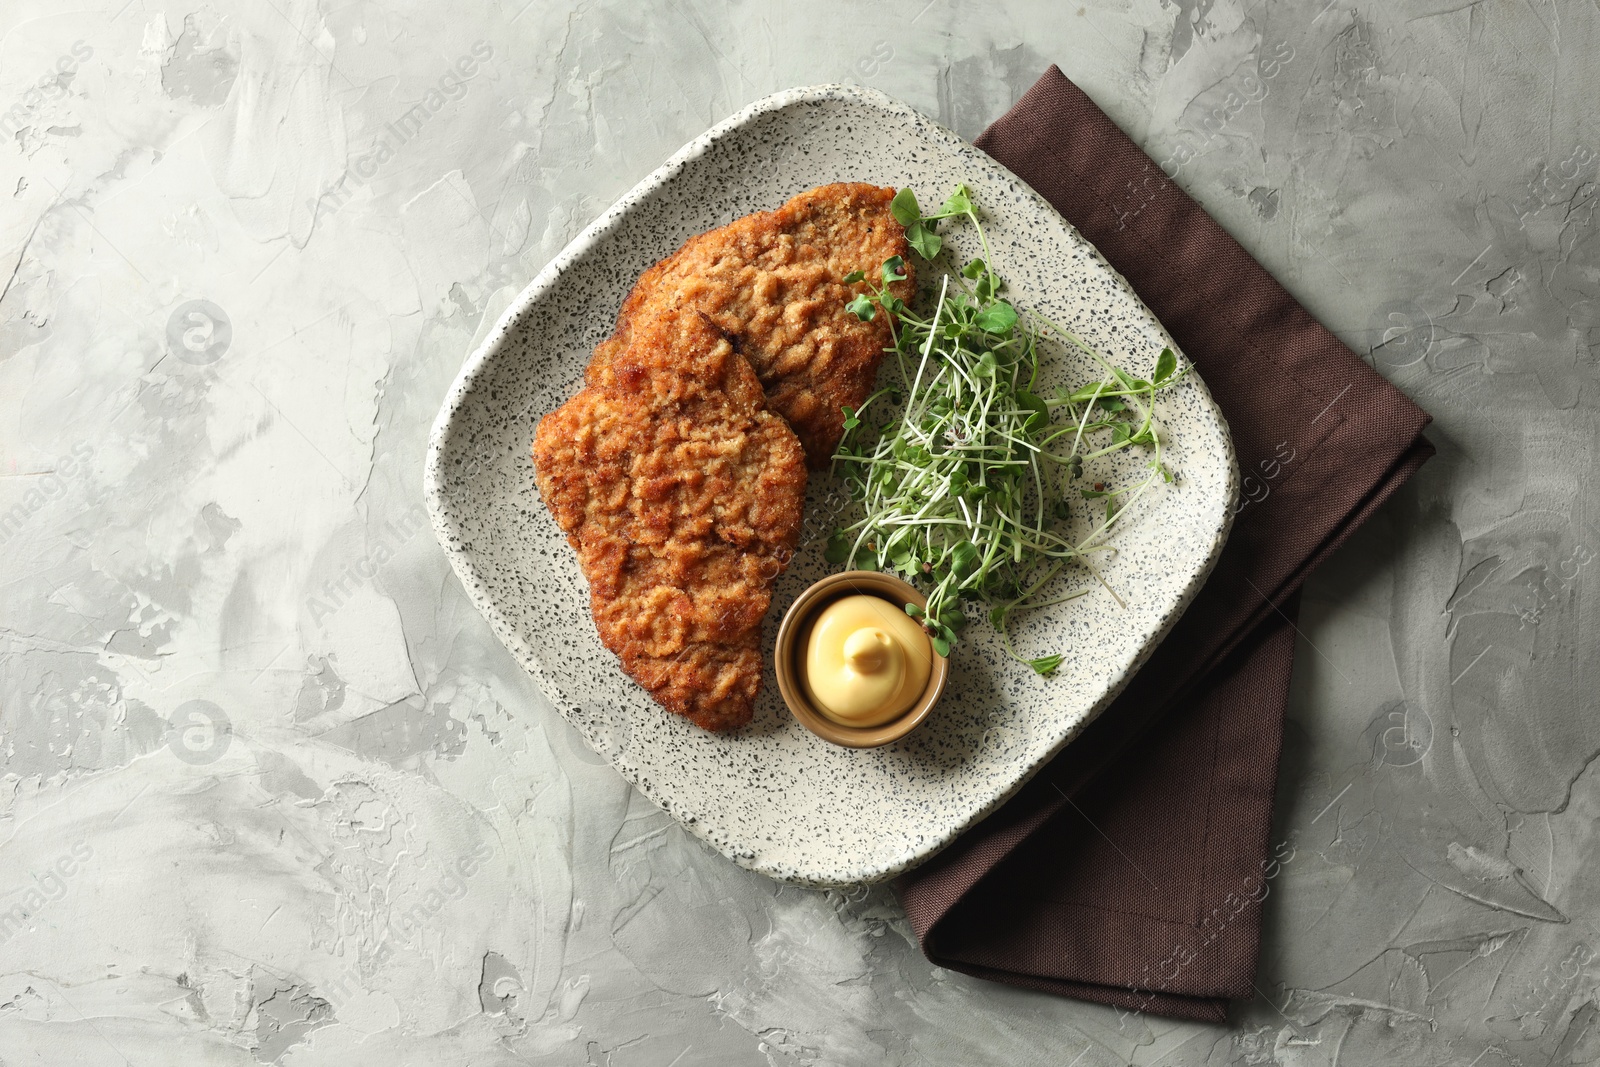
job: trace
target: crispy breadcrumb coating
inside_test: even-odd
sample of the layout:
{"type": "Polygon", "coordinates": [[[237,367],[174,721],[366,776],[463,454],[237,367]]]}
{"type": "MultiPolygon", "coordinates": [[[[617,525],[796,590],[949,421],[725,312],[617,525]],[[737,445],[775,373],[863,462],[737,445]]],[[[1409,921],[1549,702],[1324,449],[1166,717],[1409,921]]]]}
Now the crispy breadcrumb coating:
{"type": "Polygon", "coordinates": [[[670,307],[695,307],[707,314],[754,367],[772,409],[787,420],[804,445],[811,468],[827,467],[843,433],[843,406],[858,408],[872,390],[886,347],[892,342],[888,317],[881,313],[866,323],[845,309],[852,298],[868,288],[865,282],[846,285],[842,279],[858,270],[877,283],[883,263],[895,255],[904,258],[906,280],[891,284],[891,293],[909,303],[916,288],[904,229],[889,210],[896,190],[862,183],[835,183],[804,192],[774,211],[753,214],[690,239],[674,254],[643,273],[624,303],[614,337],[597,348],[594,364],[603,364],[617,348],[625,347],[634,319],[670,307]]]}
{"type": "Polygon", "coordinates": [[[539,492],[575,550],[590,587],[592,613],[602,642],[620,658],[624,669],[663,705],[708,730],[727,730],[749,722],[762,681],[761,629],[775,579],[785,569],[797,545],[807,473],[801,444],[787,424],[765,407],[760,384],[748,363],[709,319],[694,309],[663,308],[634,312],[625,342],[611,343],[606,361],[591,366],[587,387],[539,423],[533,450],[539,492]]]}

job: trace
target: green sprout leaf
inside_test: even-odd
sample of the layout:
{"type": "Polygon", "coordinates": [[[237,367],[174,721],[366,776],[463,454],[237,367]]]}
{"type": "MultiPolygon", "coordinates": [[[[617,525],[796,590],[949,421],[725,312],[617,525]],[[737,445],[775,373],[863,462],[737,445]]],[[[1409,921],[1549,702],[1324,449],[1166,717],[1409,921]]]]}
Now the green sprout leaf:
{"type": "Polygon", "coordinates": [[[904,609],[907,615],[915,619],[920,619],[924,617],[925,613],[923,608],[913,603],[908,603],[904,604],[904,609]]]}
{"type": "Polygon", "coordinates": [[[852,430],[860,425],[860,420],[857,416],[855,410],[848,406],[842,406],[841,410],[845,416],[843,426],[846,431],[852,430]]]}
{"type": "Polygon", "coordinates": [[[904,272],[905,264],[903,257],[897,255],[886,260],[882,267],[882,277],[885,285],[897,281],[905,280],[906,276],[904,272]]]}
{"type": "Polygon", "coordinates": [[[951,572],[958,580],[963,579],[972,573],[981,558],[976,546],[970,540],[964,540],[955,546],[951,553],[951,572]]]}
{"type": "Polygon", "coordinates": [[[938,255],[942,247],[942,238],[919,219],[906,228],[906,238],[911,247],[923,258],[931,261],[938,255]]]}
{"type": "Polygon", "coordinates": [[[987,271],[987,265],[983,259],[979,258],[975,258],[966,264],[962,269],[961,273],[963,277],[970,280],[978,277],[987,271]]]}
{"type": "Polygon", "coordinates": [[[1112,367],[1113,373],[1120,383],[1127,389],[1131,391],[1143,391],[1149,389],[1150,383],[1134,377],[1119,367],[1112,367]]]}
{"type": "Polygon", "coordinates": [[[830,536],[825,549],[824,558],[830,564],[842,563],[849,557],[851,548],[851,541],[843,530],[836,529],[830,536]]]}
{"type": "Polygon", "coordinates": [[[1047,403],[1041,398],[1032,393],[1021,389],[1015,396],[1020,407],[1034,412],[1025,421],[1022,428],[1024,433],[1035,433],[1049,422],[1049,411],[1047,403]]]}
{"type": "Polygon", "coordinates": [[[930,641],[935,652],[942,657],[948,657],[952,646],[952,641],[942,634],[930,635],[930,641]]]}
{"type": "Polygon", "coordinates": [[[865,277],[865,272],[861,270],[855,270],[844,276],[843,283],[847,285],[854,284],[862,281],[865,277]]]}
{"type": "Polygon", "coordinates": [[[1069,403],[1076,404],[1087,403],[1105,392],[1108,387],[1102,382],[1092,382],[1085,385],[1068,395],[1067,399],[1069,403]]]}
{"type": "Polygon", "coordinates": [[[1160,354],[1156,366],[1154,380],[1155,384],[1159,385],[1164,383],[1171,378],[1177,367],[1176,356],[1170,348],[1164,348],[1160,354]]]}
{"type": "Polygon", "coordinates": [[[854,314],[862,321],[872,321],[876,314],[876,307],[868,296],[863,294],[858,296],[846,305],[846,310],[854,314]]]}
{"type": "Polygon", "coordinates": [[[921,213],[913,191],[909,187],[898,190],[891,203],[891,211],[896,220],[907,227],[921,219],[921,213]]]}
{"type": "Polygon", "coordinates": [[[1002,335],[1008,334],[1016,324],[1018,316],[1014,307],[1007,302],[999,301],[992,304],[979,313],[974,320],[975,324],[986,332],[1002,335]]]}
{"type": "Polygon", "coordinates": [[[1034,669],[1037,673],[1043,676],[1051,676],[1064,660],[1064,656],[1060,654],[1054,654],[1029,660],[1028,665],[1034,669]]]}
{"type": "Polygon", "coordinates": [[[961,214],[974,212],[974,206],[970,198],[970,192],[964,184],[958,184],[954,192],[945,201],[940,210],[940,214],[949,215],[961,214]]]}

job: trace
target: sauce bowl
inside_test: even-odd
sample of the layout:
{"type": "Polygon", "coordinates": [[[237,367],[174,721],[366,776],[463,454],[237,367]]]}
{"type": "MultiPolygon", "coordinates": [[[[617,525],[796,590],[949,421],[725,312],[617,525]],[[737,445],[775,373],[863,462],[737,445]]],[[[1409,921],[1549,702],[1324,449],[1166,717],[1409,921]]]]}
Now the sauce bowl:
{"type": "Polygon", "coordinates": [[[874,571],[852,570],[824,577],[804,590],[786,610],[776,637],[775,666],[779,691],[793,716],[812,733],[833,744],[853,748],[870,748],[886,745],[906,735],[926,718],[942,693],[949,675],[949,661],[929,648],[932,661],[929,680],[920,698],[902,716],[872,727],[852,727],[833,722],[814,706],[803,683],[807,647],[813,622],[825,607],[844,596],[863,594],[878,596],[892,603],[900,611],[907,602],[925,608],[927,599],[914,586],[892,575],[874,571]]]}

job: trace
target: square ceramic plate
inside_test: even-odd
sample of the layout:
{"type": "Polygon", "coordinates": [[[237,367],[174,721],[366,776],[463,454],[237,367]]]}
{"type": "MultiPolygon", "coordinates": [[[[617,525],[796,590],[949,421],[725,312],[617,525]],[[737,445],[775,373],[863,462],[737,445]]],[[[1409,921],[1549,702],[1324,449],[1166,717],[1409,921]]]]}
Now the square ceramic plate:
{"type": "MultiPolygon", "coordinates": [[[[959,181],[971,187],[1011,300],[1049,315],[1120,365],[1148,377],[1162,347],[1177,347],[1119,274],[1044,200],[991,158],[908,107],[874,90],[834,85],[789,90],[761,100],[697,138],[599,218],[537,276],[465,365],[432,429],[425,491],[436,533],[469,595],[562,715],[627,779],[695,834],[742,866],[790,882],[819,886],[879,881],[913,867],[995,809],[1109,703],[1190,602],[1222,549],[1233,511],[1237,475],[1227,428],[1198,375],[1163,393],[1158,410],[1166,457],[1178,480],[1146,494],[1116,530],[1104,574],[1127,607],[1102,589],[1034,615],[1013,634],[1024,654],[1067,653],[1055,677],[1043,678],[1005,656],[986,621],[971,625],[955,652],[950,686],[928,722],[900,742],[873,751],[835,748],[802,729],[785,710],[771,676],[771,647],[778,617],[800,590],[832,569],[821,556],[841,498],[831,474],[812,475],[801,551],[776,588],[766,631],[768,676],[752,725],[727,735],[705,733],[654,704],[600,644],[589,615],[586,582],[535,487],[529,447],[539,418],[576,392],[592,348],[606,336],[635,277],[695,234],[781,203],[807,188],[844,179],[915,189],[924,204],[938,204],[959,181]]],[[[1047,362],[1051,385],[1099,378],[1084,358],[1056,349],[1047,362]]],[[[974,255],[970,235],[954,225],[946,232],[950,255],[974,255]]],[[[1120,480],[1136,477],[1142,458],[1128,456],[1125,467],[1089,473],[1120,480]]]]}

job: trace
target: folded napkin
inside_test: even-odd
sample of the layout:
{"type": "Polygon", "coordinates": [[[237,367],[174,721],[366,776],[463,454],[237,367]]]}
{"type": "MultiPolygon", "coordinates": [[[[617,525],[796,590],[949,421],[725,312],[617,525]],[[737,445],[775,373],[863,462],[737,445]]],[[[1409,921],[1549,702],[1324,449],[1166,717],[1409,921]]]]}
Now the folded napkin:
{"type": "Polygon", "coordinates": [[[1253,996],[1262,902],[1293,850],[1268,840],[1295,635],[1297,592],[1304,579],[1434,452],[1420,433],[1430,418],[1326,330],[1054,66],[976,142],[1050,201],[1124,275],[1193,361],[1230,425],[1245,491],[1228,544],[1212,576],[1172,632],[1117,701],[1004,807],[895,886],[927,956],[942,967],[1139,1012],[1222,1022],[1230,999],[1253,996]]]}

